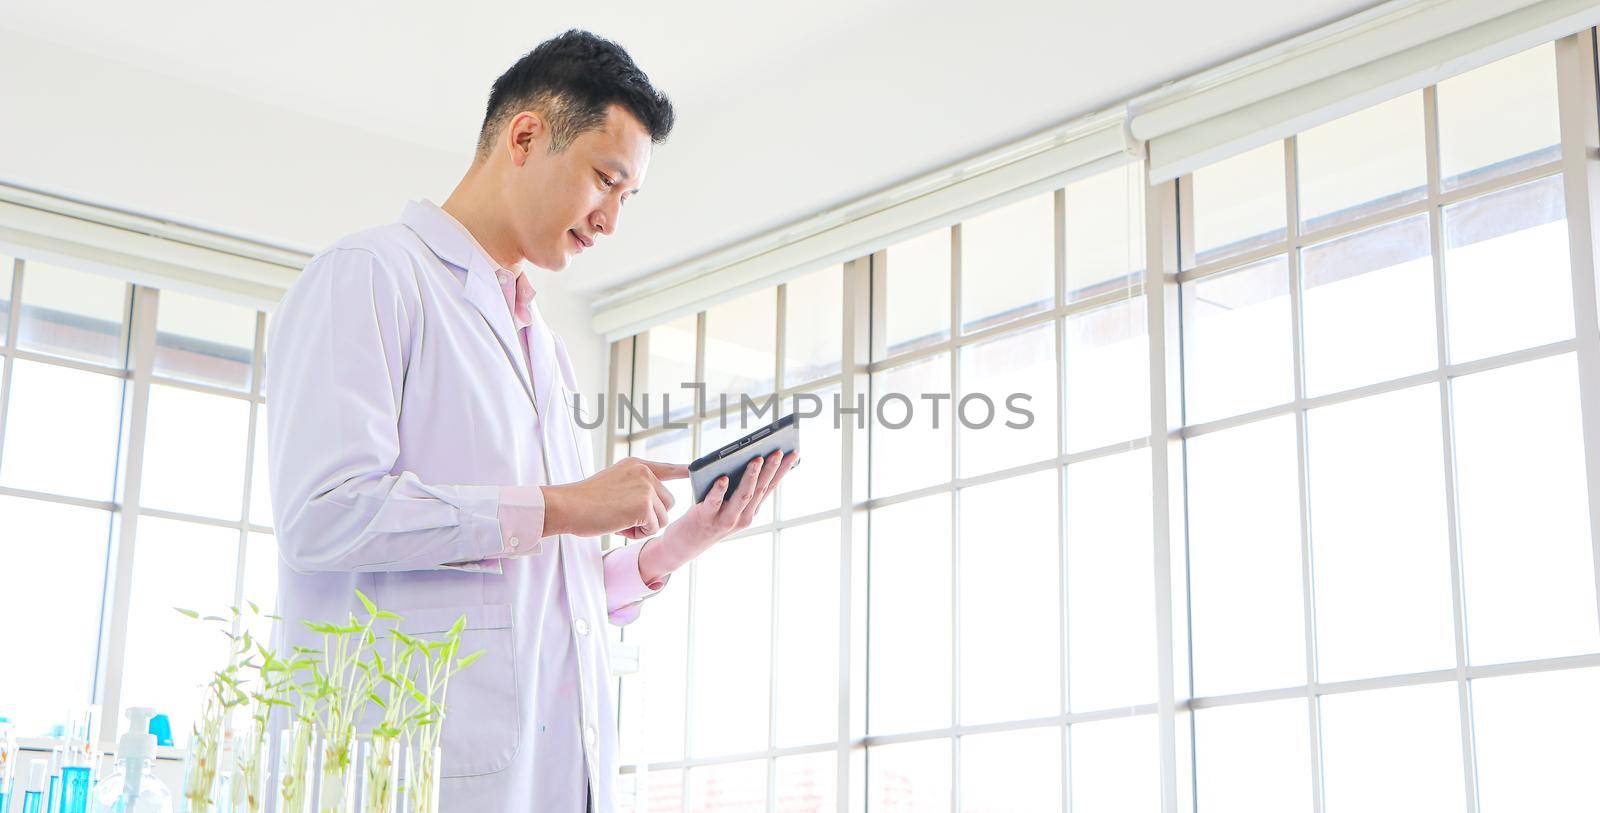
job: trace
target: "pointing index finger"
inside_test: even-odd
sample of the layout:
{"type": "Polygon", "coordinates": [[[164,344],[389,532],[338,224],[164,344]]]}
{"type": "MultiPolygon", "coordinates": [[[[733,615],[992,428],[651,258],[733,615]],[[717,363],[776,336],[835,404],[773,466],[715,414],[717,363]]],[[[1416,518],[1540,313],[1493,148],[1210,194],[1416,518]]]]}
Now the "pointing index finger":
{"type": "Polygon", "coordinates": [[[644,460],[642,461],[659,480],[666,480],[681,479],[689,476],[688,465],[654,461],[644,460]]]}

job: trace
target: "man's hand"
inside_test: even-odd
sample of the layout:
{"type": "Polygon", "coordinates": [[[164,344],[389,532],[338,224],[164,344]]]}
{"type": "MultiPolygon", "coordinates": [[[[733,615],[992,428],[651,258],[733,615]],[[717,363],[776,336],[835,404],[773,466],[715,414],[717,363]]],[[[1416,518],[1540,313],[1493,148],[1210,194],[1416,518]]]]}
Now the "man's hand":
{"type": "Polygon", "coordinates": [[[639,557],[641,579],[648,585],[683,566],[729,534],[749,527],[764,501],[798,460],[798,452],[780,458],[781,453],[776,451],[764,458],[758,456],[748,464],[739,486],[733,494],[727,494],[728,477],[721,477],[712,484],[704,500],[695,505],[682,517],[668,525],[662,536],[647,543],[639,557]]]}
{"type": "Polygon", "coordinates": [[[644,538],[660,531],[666,524],[674,500],[661,481],[688,477],[688,466],[643,460],[630,457],[620,461],[577,483],[541,487],[545,502],[544,536],[567,534],[586,537],[617,533],[632,539],[644,538]]]}

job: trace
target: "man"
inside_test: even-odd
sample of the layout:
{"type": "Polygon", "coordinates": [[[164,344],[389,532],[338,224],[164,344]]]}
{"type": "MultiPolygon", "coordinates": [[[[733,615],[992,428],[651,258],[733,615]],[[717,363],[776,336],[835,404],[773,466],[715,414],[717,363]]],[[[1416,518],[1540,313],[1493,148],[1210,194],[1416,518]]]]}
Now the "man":
{"type": "Polygon", "coordinates": [[[274,313],[268,374],[271,483],[280,552],[280,607],[286,644],[316,645],[301,619],[340,619],[356,610],[355,589],[406,618],[400,628],[425,636],[467,616],[461,651],[486,650],[478,662],[452,680],[443,735],[443,811],[612,811],[615,797],[614,699],[609,694],[607,637],[598,622],[628,623],[675,570],[733,531],[744,528],[797,457],[756,459],[731,495],[724,479],[680,520],[666,524],[673,499],[660,481],[687,476],[685,465],[627,459],[590,476],[589,441],[576,430],[570,397],[576,385],[566,348],[543,321],[521,262],[556,270],[618,227],[620,210],[645,179],[652,148],[672,129],[673,109],[621,47],[584,31],[571,31],[529,52],[494,83],[474,163],[444,204],[410,203],[398,223],[347,236],[314,258],[274,313]],[[602,555],[597,538],[609,532],[638,541],[602,555]]]}

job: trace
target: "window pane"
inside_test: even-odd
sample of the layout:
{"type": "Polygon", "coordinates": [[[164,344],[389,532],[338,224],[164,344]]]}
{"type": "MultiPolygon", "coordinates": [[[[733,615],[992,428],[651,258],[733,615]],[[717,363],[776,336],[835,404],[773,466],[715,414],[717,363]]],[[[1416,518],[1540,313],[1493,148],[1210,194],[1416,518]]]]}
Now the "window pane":
{"type": "Polygon", "coordinates": [[[835,374],[840,370],[843,336],[843,299],[842,266],[834,266],[788,282],[785,288],[785,385],[790,386],[835,374]]]}
{"type": "Polygon", "coordinates": [[[12,292],[14,281],[14,259],[8,256],[0,255],[0,346],[4,346],[9,340],[9,326],[12,292]]]}
{"type": "Polygon", "coordinates": [[[961,490],[961,712],[964,725],[1058,715],[1061,709],[1060,654],[1060,586],[1058,473],[1052,469],[961,490]],[[1001,632],[1016,627],[1018,619],[1026,619],[1026,643],[1001,632]]]}
{"type": "Polygon", "coordinates": [[[643,777],[644,786],[644,812],[649,813],[681,813],[684,805],[684,772],[680,768],[670,770],[653,770],[643,777]]]}
{"type": "Polygon", "coordinates": [[[139,519],[130,598],[127,646],[122,691],[122,706],[150,706],[170,716],[175,746],[184,747],[211,672],[225,665],[228,641],[216,631],[214,622],[197,621],[179,614],[174,607],[227,618],[234,602],[239,531],[232,529],[144,516],[139,519]]]}
{"type": "Polygon", "coordinates": [[[1473,729],[1480,809],[1486,813],[1534,810],[1580,810],[1592,805],[1598,791],[1594,766],[1600,763],[1600,671],[1592,668],[1474,680],[1472,684],[1473,729]]]}
{"type": "Polygon", "coordinates": [[[874,496],[885,496],[951,480],[952,415],[950,401],[950,357],[945,353],[874,374],[869,407],[873,409],[871,429],[871,491],[874,496]],[[924,393],[944,396],[942,401],[923,398],[924,393]]]}
{"type": "Polygon", "coordinates": [[[1450,360],[1460,362],[1570,338],[1573,334],[1572,283],[1562,180],[1559,175],[1445,208],[1445,288],[1450,360]]]}
{"type": "Polygon", "coordinates": [[[257,409],[251,481],[251,494],[249,514],[249,522],[268,527],[273,526],[268,458],[267,427],[267,406],[261,403],[257,409]]]}
{"type": "Polygon", "coordinates": [[[18,346],[23,349],[118,367],[123,365],[121,337],[127,308],[127,285],[122,281],[30,261],[24,263],[18,346]]]}
{"type": "Polygon", "coordinates": [[[1559,158],[1559,129],[1554,44],[1546,44],[1438,83],[1437,90],[1441,172],[1444,188],[1448,189],[1507,174],[1559,158]]]}
{"type": "MultiPolygon", "coordinates": [[[[837,415],[834,404],[841,392],[836,385],[809,395],[802,395],[786,399],[785,408],[802,415],[799,422],[800,441],[803,469],[785,477],[778,494],[782,516],[788,520],[839,507],[841,498],[840,480],[842,476],[842,427],[857,421],[857,415],[837,415]],[[817,415],[806,417],[812,411],[817,411],[817,415]],[[840,425],[835,425],[836,415],[840,425]]],[[[843,407],[851,406],[840,401],[843,407]]]]}
{"type": "Polygon", "coordinates": [[[691,727],[691,754],[698,757],[758,751],[767,747],[768,738],[771,626],[772,535],[763,534],[724,542],[694,563],[694,648],[692,693],[694,714],[691,727]]]}
{"type": "Polygon", "coordinates": [[[1325,808],[1326,813],[1414,813],[1418,811],[1454,811],[1464,809],[1460,715],[1455,682],[1322,696],[1321,704],[1325,808]]]}
{"type": "Polygon", "coordinates": [[[834,741],[838,735],[840,534],[838,520],[830,519],[782,530],[779,535],[778,562],[778,645],[775,684],[777,711],[777,743],[779,747],[834,741]]]}
{"type": "Polygon", "coordinates": [[[885,329],[887,354],[893,355],[938,342],[949,338],[951,251],[951,233],[949,229],[940,229],[887,248],[885,286],[886,286],[885,329]]]}
{"type": "Polygon", "coordinates": [[[961,799],[959,810],[974,813],[1041,813],[1061,810],[1062,733],[1058,726],[1006,732],[966,736],[961,739],[961,799]]]}
{"type": "Polygon", "coordinates": [[[108,512],[20,498],[0,497],[0,517],[4,517],[0,543],[0,615],[6,619],[6,640],[12,668],[0,671],[0,716],[10,717],[20,737],[47,736],[52,725],[67,719],[72,710],[91,701],[110,525],[108,512]],[[30,662],[42,668],[26,668],[30,662]]]}
{"type": "Polygon", "coordinates": [[[1282,240],[1286,233],[1285,172],[1284,145],[1280,140],[1194,171],[1192,175],[1196,262],[1201,264],[1282,240]]]}
{"type": "Polygon", "coordinates": [[[1132,163],[1070,184],[1065,189],[1065,236],[1066,300],[1070,302],[1122,288],[1137,282],[1144,269],[1143,176],[1140,163],[1132,163]]]}
{"type": "Polygon", "coordinates": [[[1182,311],[1185,329],[1183,351],[1186,422],[1198,423],[1283,403],[1293,400],[1293,339],[1287,260],[1283,256],[1182,285],[1182,311]]]}
{"type": "Polygon", "coordinates": [[[874,735],[937,728],[951,724],[951,516],[949,494],[942,494],[872,510],[870,517],[870,578],[869,729],[874,735]]]}
{"type": "Polygon", "coordinates": [[[1282,813],[1311,810],[1312,802],[1309,719],[1307,701],[1299,698],[1202,709],[1195,713],[1195,726],[1198,800],[1200,809],[1229,811],[1233,813],[1282,813]]]}
{"type": "Polygon", "coordinates": [[[635,376],[633,397],[635,408],[641,413],[647,413],[647,425],[659,425],[669,410],[672,420],[691,414],[694,408],[695,391],[682,386],[696,382],[697,315],[690,315],[650,328],[645,336],[647,348],[639,362],[643,364],[644,374],[635,376]]]}
{"type": "MultiPolygon", "coordinates": [[[[682,428],[653,435],[636,442],[637,457],[647,460],[672,463],[688,463],[695,459],[692,448],[692,428],[682,428]]],[[[674,521],[683,516],[695,502],[691,484],[687,477],[663,482],[674,501],[673,508],[668,511],[669,521],[674,521]]],[[[717,447],[707,445],[708,449],[717,447]]]]}
{"type": "Polygon", "coordinates": [[[256,312],[252,309],[163,289],[159,301],[154,373],[164,376],[245,390],[249,390],[255,337],[256,312]]]}
{"type": "Polygon", "coordinates": [[[962,389],[958,405],[962,476],[970,476],[1057,456],[1056,333],[1053,321],[960,349],[962,389]]]}
{"type": "Polygon", "coordinates": [[[647,612],[641,612],[637,620],[623,628],[623,642],[639,647],[640,679],[624,678],[618,706],[621,719],[621,754],[624,763],[677,761],[684,757],[686,674],[688,650],[688,600],[694,576],[686,572],[676,576],[678,584],[651,599],[647,612]]]}
{"type": "MultiPolygon", "coordinates": [[[[262,616],[277,614],[277,591],[279,558],[275,537],[271,534],[249,533],[247,539],[244,567],[243,599],[256,605],[262,616]]],[[[271,619],[257,618],[250,628],[252,636],[264,643],[271,642],[271,619]]],[[[246,619],[250,618],[248,605],[241,603],[240,607],[246,619]]]]}
{"type": "Polygon", "coordinates": [[[141,501],[144,506],[197,515],[237,520],[242,507],[249,403],[239,399],[201,393],[158,384],[151,385],[141,501]]]}
{"type": "Polygon", "coordinates": [[[776,774],[776,813],[830,813],[837,809],[837,756],[833,751],[777,758],[775,762],[776,774]]]}
{"type": "Polygon", "coordinates": [[[1314,564],[1319,676],[1325,682],[1446,667],[1454,663],[1452,604],[1445,512],[1438,389],[1429,385],[1310,411],[1307,418],[1312,546],[1314,564]]]}
{"type": "Polygon", "coordinates": [[[1076,724],[1069,727],[1071,763],[1069,784],[1073,811],[1115,811],[1119,813],[1155,813],[1161,809],[1159,763],[1156,744],[1156,719],[1152,714],[1097,722],[1076,724]]]}
{"type": "Polygon", "coordinates": [[[1296,685],[1306,682],[1306,662],[1295,417],[1284,416],[1194,438],[1187,442],[1190,595],[1195,692],[1204,696],[1296,685]]]}
{"type": "Polygon", "coordinates": [[[1075,712],[1135,705],[1155,701],[1156,687],[1154,606],[1149,452],[1144,449],[1091,460],[1067,466],[1067,581],[1070,707],[1075,712]]]}
{"type": "Polygon", "coordinates": [[[869,748],[867,752],[868,776],[867,810],[871,813],[947,813],[951,808],[951,740],[940,739],[869,748]]]}
{"type": "Polygon", "coordinates": [[[691,768],[689,772],[689,813],[760,813],[765,810],[767,791],[767,762],[763,759],[691,768]]]}
{"type": "Polygon", "coordinates": [[[1142,297],[1067,317],[1065,324],[1066,426],[1068,452],[1082,451],[1150,434],[1148,405],[1149,367],[1145,304],[1142,297]]]}
{"type": "Polygon", "coordinates": [[[1054,204],[1052,192],[1034,196],[968,220],[960,227],[962,290],[962,332],[971,332],[1049,308],[1054,304],[1054,204]]]}
{"type": "Polygon", "coordinates": [[[1575,359],[1570,354],[1454,379],[1453,385],[1460,545],[1462,549],[1469,651],[1473,663],[1516,661],[1600,651],[1581,423],[1575,359]]]}
{"type": "Polygon", "coordinates": [[[9,407],[5,420],[5,443],[0,461],[0,482],[18,488],[99,500],[112,499],[117,465],[123,379],[112,376],[22,360],[14,360],[9,407]]]}
{"type": "Polygon", "coordinates": [[[1302,250],[1306,392],[1310,395],[1319,395],[1400,377],[1435,367],[1437,363],[1430,240],[1426,215],[1421,215],[1302,250]]]}
{"type": "Polygon", "coordinates": [[[1376,105],[1300,133],[1296,138],[1300,215],[1303,232],[1314,231],[1421,199],[1425,195],[1426,179],[1422,94],[1419,90],[1376,105]]]}
{"type": "Polygon", "coordinates": [[[749,394],[752,398],[773,392],[776,351],[776,288],[767,288],[710,308],[706,314],[706,342],[705,375],[708,410],[716,408],[719,394],[727,393],[731,403],[738,404],[740,395],[749,394]]]}

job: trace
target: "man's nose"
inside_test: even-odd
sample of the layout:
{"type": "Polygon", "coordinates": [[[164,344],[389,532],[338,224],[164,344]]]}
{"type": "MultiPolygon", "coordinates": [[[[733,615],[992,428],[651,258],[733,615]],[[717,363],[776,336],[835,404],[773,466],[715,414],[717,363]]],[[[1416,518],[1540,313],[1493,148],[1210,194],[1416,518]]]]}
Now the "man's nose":
{"type": "Polygon", "coordinates": [[[591,218],[591,225],[597,233],[609,235],[615,233],[620,215],[620,207],[608,204],[595,212],[591,218]]]}

